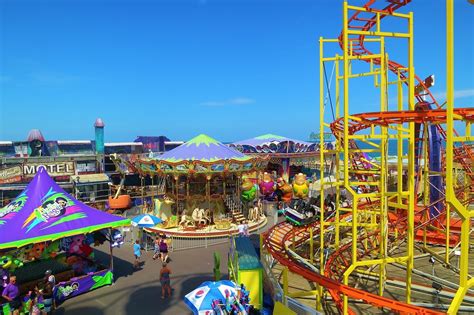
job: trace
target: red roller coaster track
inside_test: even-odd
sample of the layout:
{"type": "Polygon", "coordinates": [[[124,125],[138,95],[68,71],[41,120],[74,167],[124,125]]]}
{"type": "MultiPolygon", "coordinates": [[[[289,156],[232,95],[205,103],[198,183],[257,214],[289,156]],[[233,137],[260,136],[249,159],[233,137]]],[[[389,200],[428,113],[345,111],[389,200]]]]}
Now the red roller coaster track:
{"type": "MultiPolygon", "coordinates": [[[[264,245],[267,250],[280,264],[287,266],[289,270],[319,284],[327,289],[339,309],[343,310],[342,294],[354,299],[360,299],[367,303],[380,308],[386,308],[398,313],[411,314],[443,314],[438,312],[382,297],[365,291],[341,284],[341,277],[343,273],[351,263],[350,255],[346,255],[347,251],[351,249],[350,243],[342,246],[331,254],[327,261],[324,276],[305,267],[287,251],[286,245],[296,239],[295,246],[305,242],[310,238],[309,229],[313,229],[313,233],[317,233],[319,222],[303,227],[296,227],[284,222],[275,226],[264,234],[264,245]]],[[[437,124],[437,128],[443,138],[446,139],[446,133],[440,124],[446,122],[446,111],[442,110],[439,104],[419,77],[415,76],[419,86],[423,89],[431,101],[427,102],[421,95],[414,95],[419,104],[429,104],[434,106],[435,110],[429,110],[422,108],[416,111],[408,111],[360,114],[354,115],[358,120],[351,120],[349,127],[349,135],[374,125],[384,125],[411,123],[423,123],[427,122],[437,124]]],[[[362,12],[355,12],[349,19],[347,28],[368,31],[376,25],[376,12],[382,13],[379,18],[383,18],[412,1],[409,0],[388,0],[389,4],[382,9],[371,8],[376,0],[371,0],[364,6],[372,16],[368,18],[362,16],[362,12]],[[356,25],[361,22],[366,24],[356,25]]],[[[455,161],[462,165],[467,175],[474,179],[474,174],[472,170],[473,152],[471,147],[462,145],[454,148],[455,161]]],[[[353,55],[366,55],[371,53],[364,45],[365,36],[349,36],[353,55]]],[[[405,67],[393,61],[388,61],[388,69],[399,75],[404,82],[408,82],[408,73],[405,67]]],[[[455,114],[463,120],[468,121],[474,121],[474,108],[455,109],[455,114]]],[[[343,141],[343,119],[341,118],[331,124],[331,130],[339,141],[343,141]]],[[[369,243],[378,238],[378,230],[369,234],[359,237],[360,248],[365,248],[363,240],[369,243]]],[[[402,217],[391,222],[391,226],[403,227],[402,217]]],[[[431,219],[420,223],[416,228],[417,230],[431,223],[431,219]]],[[[354,156],[351,164],[356,167],[362,163],[354,156]]],[[[370,249],[362,250],[357,254],[362,256],[368,254],[370,249]]],[[[344,47],[342,33],[339,37],[340,47],[344,47]]],[[[418,211],[418,215],[427,210],[428,206],[418,211]]],[[[375,64],[380,64],[380,59],[372,59],[375,64]]],[[[404,234],[400,233],[398,240],[403,239],[404,234]]],[[[349,314],[355,314],[352,310],[348,309],[349,314]]],[[[355,143],[351,143],[351,147],[355,147],[355,143]]]]}

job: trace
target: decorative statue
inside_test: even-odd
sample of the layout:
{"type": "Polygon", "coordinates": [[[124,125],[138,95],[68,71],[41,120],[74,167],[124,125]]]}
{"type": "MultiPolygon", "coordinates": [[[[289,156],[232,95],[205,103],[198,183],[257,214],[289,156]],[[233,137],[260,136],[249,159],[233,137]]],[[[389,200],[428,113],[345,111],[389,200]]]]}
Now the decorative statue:
{"type": "Polygon", "coordinates": [[[292,198],[293,194],[293,190],[291,186],[281,177],[277,179],[277,190],[281,196],[281,200],[285,202],[290,202],[292,198]]]}
{"type": "Polygon", "coordinates": [[[265,172],[263,175],[263,179],[260,183],[259,185],[261,194],[263,195],[265,199],[269,200],[273,199],[274,187],[274,183],[269,173],[265,172]]]}
{"type": "Polygon", "coordinates": [[[241,187],[242,192],[241,193],[241,200],[244,202],[250,202],[254,200],[256,196],[257,190],[257,189],[253,183],[249,178],[245,177],[242,178],[243,181],[241,187]]]}
{"type": "Polygon", "coordinates": [[[299,174],[295,175],[293,185],[293,189],[294,197],[298,198],[303,199],[307,198],[309,193],[309,185],[306,178],[306,175],[302,173],[297,173],[299,174]]]}

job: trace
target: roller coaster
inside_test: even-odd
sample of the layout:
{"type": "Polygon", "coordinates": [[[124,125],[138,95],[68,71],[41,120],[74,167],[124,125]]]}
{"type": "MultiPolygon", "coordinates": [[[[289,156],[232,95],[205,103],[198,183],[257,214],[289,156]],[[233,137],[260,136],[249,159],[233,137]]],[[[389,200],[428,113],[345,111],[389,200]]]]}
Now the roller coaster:
{"type": "Polygon", "coordinates": [[[320,38],[320,152],[321,164],[320,212],[319,219],[303,226],[283,222],[274,226],[262,236],[263,247],[280,265],[316,284],[316,307],[321,310],[325,304],[335,305],[342,314],[357,314],[352,305],[361,302],[392,313],[413,314],[441,314],[444,309],[451,315],[463,309],[472,310],[474,279],[469,264],[469,248],[472,244],[471,228],[474,211],[473,167],[474,163],[471,128],[474,117],[474,108],[453,108],[453,0],[447,0],[447,99],[445,104],[440,104],[429,90],[435,79],[431,76],[424,80],[415,75],[413,52],[413,14],[396,12],[409,4],[411,0],[387,0],[383,6],[372,0],[360,7],[343,3],[343,30],[338,38],[328,39],[320,38]],[[375,87],[380,90],[379,112],[350,115],[349,80],[373,76],[375,87]],[[449,305],[415,302],[412,293],[415,287],[427,287],[422,283],[414,283],[415,274],[434,282],[432,292],[444,290],[439,283],[448,287],[452,299],[449,305]],[[456,283],[426,274],[415,268],[415,252],[429,256],[455,274],[456,283]],[[403,295],[404,301],[388,297],[386,284],[395,279],[388,272],[394,265],[405,271],[403,295]],[[390,59],[385,49],[387,39],[407,42],[407,67],[390,59]],[[336,210],[325,214],[324,200],[330,190],[336,194],[336,210]],[[388,145],[397,148],[397,162],[394,169],[389,168],[388,145]],[[336,139],[335,148],[325,147],[323,135],[329,129],[336,139]],[[343,53],[325,57],[325,47],[338,44],[343,53]],[[330,85],[326,71],[326,63],[332,63],[336,80],[330,85]],[[328,107],[324,97],[325,90],[331,106],[333,123],[325,123],[328,107]],[[393,20],[398,25],[406,22],[406,31],[387,30],[393,20]],[[326,159],[334,159],[335,170],[331,174],[324,167],[326,159]],[[396,90],[396,105],[389,105],[388,93],[391,88],[396,90]],[[355,73],[356,63],[368,64],[369,71],[355,73]],[[352,201],[349,206],[340,202],[342,189],[352,201]],[[360,279],[371,279],[378,285],[363,287],[360,279]],[[454,130],[454,123],[463,130],[462,135],[454,130]],[[378,155],[379,159],[367,159],[368,154],[378,155]],[[330,93],[335,90],[334,105],[330,93]],[[396,174],[390,183],[389,173],[396,174]],[[458,266],[454,263],[456,254],[459,262],[458,266]],[[332,176],[336,180],[325,180],[332,176]]]}

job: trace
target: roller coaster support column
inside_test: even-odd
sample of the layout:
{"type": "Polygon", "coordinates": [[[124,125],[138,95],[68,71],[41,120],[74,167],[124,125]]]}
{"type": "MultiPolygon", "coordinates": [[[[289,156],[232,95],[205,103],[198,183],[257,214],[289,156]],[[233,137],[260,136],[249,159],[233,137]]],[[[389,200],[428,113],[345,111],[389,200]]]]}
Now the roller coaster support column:
{"type": "Polygon", "coordinates": [[[470,225],[472,214],[457,198],[454,191],[455,180],[453,172],[454,162],[453,164],[454,138],[454,115],[453,111],[454,107],[454,40],[453,36],[454,34],[454,0],[446,0],[446,20],[447,25],[446,29],[447,39],[447,63],[446,67],[447,77],[447,128],[446,161],[446,202],[455,210],[462,220],[461,229],[461,248],[459,280],[459,287],[453,300],[448,310],[448,314],[457,314],[460,306],[469,288],[474,286],[474,277],[468,280],[469,264],[469,243],[470,225]]]}
{"type": "MultiPolygon", "coordinates": [[[[381,135],[380,152],[381,156],[380,165],[381,169],[379,182],[380,202],[380,245],[379,254],[382,261],[379,268],[379,295],[383,296],[385,280],[386,266],[385,260],[388,256],[387,250],[388,234],[388,219],[387,196],[387,184],[386,182],[388,169],[387,164],[387,140],[388,134],[386,126],[381,126],[381,135]]],[[[388,109],[386,96],[387,94],[387,69],[386,58],[384,37],[380,37],[380,44],[381,48],[380,55],[380,111],[385,113],[388,109]]]]}
{"type": "MultiPolygon", "coordinates": [[[[409,123],[408,160],[408,176],[407,180],[408,200],[407,223],[407,236],[406,287],[406,302],[411,303],[411,294],[412,272],[414,265],[414,241],[415,237],[414,226],[414,215],[416,199],[415,184],[415,123],[409,123]]],[[[409,52],[408,61],[408,94],[409,110],[415,110],[415,99],[414,95],[415,81],[414,56],[413,13],[410,11],[408,19],[408,48],[409,52]]]]}

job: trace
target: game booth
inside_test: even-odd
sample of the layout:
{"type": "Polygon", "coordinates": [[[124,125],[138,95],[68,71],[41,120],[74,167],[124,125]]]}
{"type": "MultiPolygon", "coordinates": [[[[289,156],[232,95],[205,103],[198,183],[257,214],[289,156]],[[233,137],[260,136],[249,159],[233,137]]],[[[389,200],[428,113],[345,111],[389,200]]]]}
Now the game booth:
{"type": "MultiPolygon", "coordinates": [[[[53,291],[53,298],[57,306],[65,300],[106,285],[113,283],[113,248],[123,243],[120,233],[115,228],[130,225],[130,220],[94,209],[80,202],[60,188],[48,174],[45,168],[40,168],[37,174],[21,194],[9,204],[0,210],[0,266],[2,291],[7,284],[11,275],[16,276],[22,302],[28,302],[27,292],[44,286],[45,271],[50,270],[56,279],[53,291]],[[96,246],[110,241],[110,263],[106,265],[99,263],[94,254],[92,246],[96,246]]],[[[9,305],[3,298],[0,302],[0,314],[9,314],[9,305]]]]}

